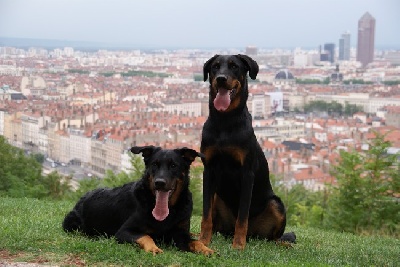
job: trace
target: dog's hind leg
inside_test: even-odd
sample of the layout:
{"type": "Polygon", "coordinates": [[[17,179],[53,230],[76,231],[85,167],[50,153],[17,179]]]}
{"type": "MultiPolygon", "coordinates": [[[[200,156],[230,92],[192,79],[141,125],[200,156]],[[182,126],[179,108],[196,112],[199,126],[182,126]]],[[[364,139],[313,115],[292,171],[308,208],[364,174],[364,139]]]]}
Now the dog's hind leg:
{"type": "Polygon", "coordinates": [[[279,197],[274,196],[266,202],[266,206],[263,212],[257,216],[251,219],[249,223],[249,235],[254,236],[261,238],[265,238],[271,241],[290,241],[288,239],[295,240],[295,235],[289,234],[283,234],[285,229],[286,223],[286,218],[285,209],[282,202],[279,197]]]}

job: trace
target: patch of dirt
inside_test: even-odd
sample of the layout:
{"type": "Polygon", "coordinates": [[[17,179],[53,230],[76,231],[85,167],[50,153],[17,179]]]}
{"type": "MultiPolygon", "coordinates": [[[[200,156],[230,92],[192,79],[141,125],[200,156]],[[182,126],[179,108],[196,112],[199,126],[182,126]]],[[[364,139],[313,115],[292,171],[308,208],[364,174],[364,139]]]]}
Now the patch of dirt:
{"type": "Polygon", "coordinates": [[[49,262],[45,257],[39,256],[33,259],[28,262],[17,262],[17,260],[25,255],[24,253],[20,252],[16,253],[12,253],[6,250],[0,250],[0,267],[51,267],[55,267],[58,265],[52,265],[47,262],[49,262]]]}
{"type": "Polygon", "coordinates": [[[0,250],[0,267],[47,267],[70,266],[86,266],[84,259],[83,261],[79,255],[69,254],[68,256],[67,254],[65,259],[57,265],[51,264],[47,258],[43,256],[38,256],[29,260],[28,262],[17,262],[23,257],[27,255],[22,252],[12,253],[6,250],[0,250]]]}
{"type": "Polygon", "coordinates": [[[24,254],[20,253],[10,253],[9,251],[5,250],[0,250],[0,260],[1,260],[0,262],[8,260],[12,260],[21,256],[22,255],[24,254]]]}
{"type": "Polygon", "coordinates": [[[63,262],[64,265],[81,266],[85,266],[85,262],[77,255],[70,254],[67,259],[66,258],[63,262]]]}

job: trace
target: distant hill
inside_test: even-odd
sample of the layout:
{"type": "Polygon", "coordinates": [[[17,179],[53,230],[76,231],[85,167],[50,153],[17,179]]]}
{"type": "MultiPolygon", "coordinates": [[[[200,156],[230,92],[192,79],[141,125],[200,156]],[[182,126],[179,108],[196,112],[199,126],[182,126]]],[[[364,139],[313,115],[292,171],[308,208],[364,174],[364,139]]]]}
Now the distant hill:
{"type": "MultiPolygon", "coordinates": [[[[191,49],[189,48],[198,49],[203,49],[207,50],[214,49],[228,49],[225,47],[190,47],[172,46],[168,46],[145,44],[114,43],[79,41],[63,40],[49,39],[27,38],[20,38],[4,37],[0,36],[0,46],[8,46],[20,48],[25,49],[32,47],[38,47],[51,50],[51,49],[67,47],[72,47],[76,50],[87,51],[92,51],[101,49],[112,50],[128,50],[139,49],[143,50],[166,49],[191,49]]],[[[377,44],[375,49],[384,50],[396,50],[400,49],[400,44],[394,45],[385,45],[377,44]]],[[[307,47],[301,47],[304,49],[316,49],[312,46],[307,47]]],[[[288,47],[280,47],[287,49],[294,49],[295,47],[286,46],[288,47]]],[[[260,48],[275,49],[278,47],[261,47],[260,48]]],[[[243,47],[231,47],[237,49],[243,49],[243,47]]]]}
{"type": "Polygon", "coordinates": [[[38,47],[46,49],[51,49],[67,47],[72,47],[76,50],[95,50],[102,49],[113,50],[120,49],[118,50],[133,49],[139,49],[131,45],[123,45],[104,43],[98,42],[76,41],[65,40],[45,39],[21,38],[0,37],[0,46],[7,46],[16,47],[24,49],[27,49],[31,47],[38,47]]]}

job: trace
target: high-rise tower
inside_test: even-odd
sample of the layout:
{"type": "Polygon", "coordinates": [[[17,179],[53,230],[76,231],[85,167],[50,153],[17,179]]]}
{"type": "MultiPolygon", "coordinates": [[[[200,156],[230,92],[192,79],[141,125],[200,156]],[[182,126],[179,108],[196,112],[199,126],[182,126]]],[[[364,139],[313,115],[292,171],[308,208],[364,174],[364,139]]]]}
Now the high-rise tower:
{"type": "Polygon", "coordinates": [[[341,60],[350,60],[350,33],[348,32],[346,32],[342,34],[340,39],[339,40],[339,54],[338,59],[341,60]]]}
{"type": "Polygon", "coordinates": [[[361,62],[364,67],[369,63],[373,61],[374,55],[374,50],[375,28],[375,22],[376,22],[374,17],[372,17],[370,13],[366,12],[360,19],[358,22],[358,29],[357,52],[357,61],[361,62]]]}
{"type": "Polygon", "coordinates": [[[324,49],[328,56],[328,60],[326,60],[332,63],[335,61],[335,44],[333,43],[327,43],[325,44],[324,45],[324,49]]]}

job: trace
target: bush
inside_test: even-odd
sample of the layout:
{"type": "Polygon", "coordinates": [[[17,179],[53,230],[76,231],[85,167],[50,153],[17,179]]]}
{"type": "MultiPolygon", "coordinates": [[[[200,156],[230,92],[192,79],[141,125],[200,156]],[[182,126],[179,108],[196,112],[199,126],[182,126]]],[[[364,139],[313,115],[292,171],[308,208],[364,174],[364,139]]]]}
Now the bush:
{"type": "Polygon", "coordinates": [[[399,236],[400,209],[397,195],[400,191],[400,168],[398,159],[399,155],[391,155],[387,154],[387,149],[391,146],[390,142],[385,141],[382,135],[376,134],[377,136],[369,145],[369,150],[364,153],[359,153],[356,151],[341,151],[341,159],[338,165],[334,167],[334,173],[338,182],[337,186],[333,187],[328,210],[329,217],[327,222],[329,226],[342,231],[347,231],[355,233],[364,232],[376,232],[399,236]]]}

